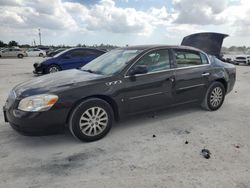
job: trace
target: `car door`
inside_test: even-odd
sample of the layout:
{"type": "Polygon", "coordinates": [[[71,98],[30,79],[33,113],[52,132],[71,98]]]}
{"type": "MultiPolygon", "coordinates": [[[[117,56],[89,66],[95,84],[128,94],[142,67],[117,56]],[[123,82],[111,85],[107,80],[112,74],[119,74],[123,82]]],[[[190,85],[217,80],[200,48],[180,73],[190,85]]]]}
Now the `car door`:
{"type": "Polygon", "coordinates": [[[160,50],[156,50],[149,52],[139,59],[128,71],[124,79],[125,83],[125,89],[124,93],[125,99],[125,104],[126,108],[125,109],[126,113],[131,114],[135,113],[154,109],[159,108],[172,104],[173,99],[172,98],[172,87],[173,71],[169,68],[171,68],[171,61],[170,54],[168,49],[162,49],[160,50]],[[129,76],[129,72],[137,66],[142,66],[140,65],[146,66],[148,71],[147,73],[143,74],[137,74],[133,76],[129,76]]]}
{"type": "Polygon", "coordinates": [[[193,101],[197,101],[201,100],[204,96],[209,82],[210,72],[211,74],[209,67],[210,65],[207,56],[203,53],[196,51],[192,50],[178,49],[174,49],[173,54],[174,52],[175,64],[176,68],[175,69],[175,82],[174,87],[175,103],[184,103],[193,101]]]}
{"type": "Polygon", "coordinates": [[[12,49],[6,49],[2,51],[2,56],[5,57],[10,57],[12,52],[12,49]]]}
{"type": "Polygon", "coordinates": [[[32,57],[37,56],[38,56],[38,51],[40,50],[36,49],[32,49],[30,52],[30,56],[34,56],[32,57]]]}

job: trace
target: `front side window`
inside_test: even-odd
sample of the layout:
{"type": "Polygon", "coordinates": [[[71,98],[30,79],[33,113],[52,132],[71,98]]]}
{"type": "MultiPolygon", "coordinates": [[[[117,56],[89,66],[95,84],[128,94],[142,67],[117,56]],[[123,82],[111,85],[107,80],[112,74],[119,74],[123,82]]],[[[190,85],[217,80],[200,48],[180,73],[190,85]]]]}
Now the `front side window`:
{"type": "Polygon", "coordinates": [[[147,66],[148,72],[153,72],[165,70],[170,69],[170,61],[169,50],[156,50],[158,51],[151,52],[145,55],[137,62],[135,66],[138,65],[143,65],[147,66]]]}
{"type": "Polygon", "coordinates": [[[175,49],[177,50],[174,50],[176,62],[178,68],[185,67],[194,66],[203,64],[201,57],[199,52],[197,52],[189,50],[175,49]]]}

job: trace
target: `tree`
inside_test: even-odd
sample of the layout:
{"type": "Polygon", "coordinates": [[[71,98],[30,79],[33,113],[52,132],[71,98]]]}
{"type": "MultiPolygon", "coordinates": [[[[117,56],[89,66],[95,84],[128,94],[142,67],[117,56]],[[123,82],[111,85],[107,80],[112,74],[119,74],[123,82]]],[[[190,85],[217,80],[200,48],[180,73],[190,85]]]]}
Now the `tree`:
{"type": "Polygon", "coordinates": [[[8,45],[8,46],[12,47],[13,46],[18,46],[18,43],[15,41],[10,41],[8,45]]]}
{"type": "Polygon", "coordinates": [[[4,47],[8,45],[6,44],[2,41],[0,41],[0,47],[4,47]]]}

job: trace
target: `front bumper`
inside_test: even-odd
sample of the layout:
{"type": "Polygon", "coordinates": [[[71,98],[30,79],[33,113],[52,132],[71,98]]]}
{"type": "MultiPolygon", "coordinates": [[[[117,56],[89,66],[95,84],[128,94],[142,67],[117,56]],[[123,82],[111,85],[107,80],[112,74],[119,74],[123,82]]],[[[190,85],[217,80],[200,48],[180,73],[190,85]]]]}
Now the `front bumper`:
{"type": "Polygon", "coordinates": [[[236,63],[242,63],[247,64],[249,62],[246,60],[235,60],[236,63]]]}
{"type": "Polygon", "coordinates": [[[12,127],[16,130],[22,133],[29,134],[40,134],[62,130],[65,126],[67,118],[67,114],[68,114],[66,109],[59,109],[51,110],[43,112],[26,112],[12,108],[8,109],[4,105],[3,110],[4,118],[5,122],[9,122],[12,127]]]}
{"type": "Polygon", "coordinates": [[[45,74],[45,67],[40,63],[41,64],[37,63],[34,63],[33,65],[34,69],[33,73],[36,74],[45,74]]]}

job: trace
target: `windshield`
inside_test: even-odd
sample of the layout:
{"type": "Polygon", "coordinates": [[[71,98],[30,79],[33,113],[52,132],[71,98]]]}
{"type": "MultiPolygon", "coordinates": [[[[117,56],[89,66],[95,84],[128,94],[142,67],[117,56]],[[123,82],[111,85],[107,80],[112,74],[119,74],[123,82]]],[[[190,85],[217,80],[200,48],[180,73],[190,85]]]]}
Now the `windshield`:
{"type": "Polygon", "coordinates": [[[134,50],[116,49],[118,50],[113,50],[104,54],[100,56],[81,68],[81,70],[82,70],[94,73],[106,75],[113,75],[116,73],[120,72],[127,64],[130,60],[131,60],[141,52],[140,50],[134,50]]]}
{"type": "MultiPolygon", "coordinates": [[[[63,50],[59,53],[53,56],[54,57],[58,57],[66,52],[70,51],[71,50],[73,49],[66,49],[64,50],[63,50]]],[[[56,51],[58,51],[57,49],[56,51]]]]}

